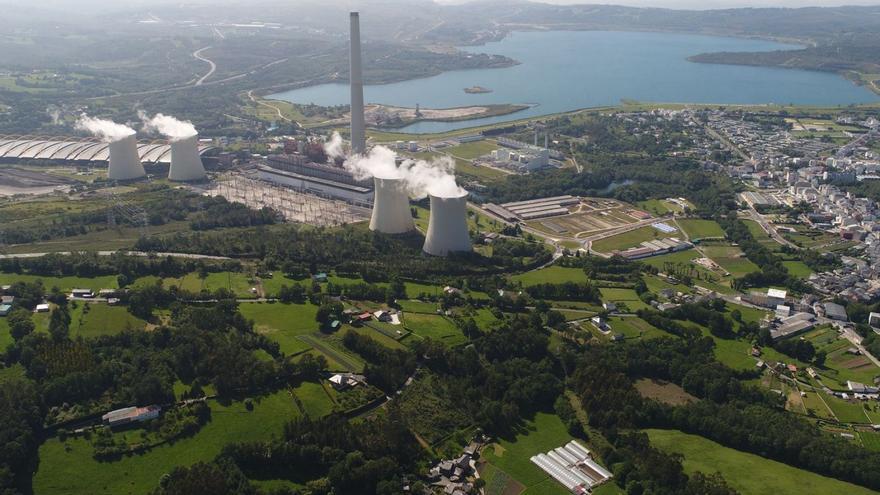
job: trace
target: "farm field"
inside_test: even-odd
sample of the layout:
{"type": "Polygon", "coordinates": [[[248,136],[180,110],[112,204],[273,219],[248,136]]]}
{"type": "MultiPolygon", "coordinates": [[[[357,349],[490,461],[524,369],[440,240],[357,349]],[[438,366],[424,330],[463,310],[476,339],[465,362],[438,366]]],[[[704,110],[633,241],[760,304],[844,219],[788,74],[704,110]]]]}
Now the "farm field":
{"type": "Polygon", "coordinates": [[[599,198],[582,198],[582,204],[567,215],[529,221],[526,225],[551,235],[566,234],[581,237],[634,223],[639,220],[629,213],[637,214],[631,205],[614,200],[599,198]]]}
{"type": "Polygon", "coordinates": [[[714,261],[734,277],[741,277],[749,273],[759,270],[759,267],[748,259],[739,247],[730,245],[714,244],[700,246],[699,250],[703,252],[706,256],[714,261]]]}
{"type": "Polygon", "coordinates": [[[701,257],[700,253],[693,249],[682,251],[647,258],[639,261],[655,267],[662,271],[666,271],[670,269],[684,269],[688,270],[693,278],[693,284],[723,293],[730,293],[734,292],[729,284],[729,278],[723,276],[725,275],[717,271],[712,271],[702,266],[695,264],[693,260],[701,257]],[[706,277],[709,277],[714,281],[706,280],[706,277]]]}
{"type": "Polygon", "coordinates": [[[781,249],[781,245],[771,238],[761,227],[758,223],[752,220],[742,219],[743,222],[756,241],[763,245],[772,251],[778,251],[781,249]]]}
{"type": "Polygon", "coordinates": [[[791,260],[789,261],[783,261],[782,263],[786,268],[791,275],[797,278],[807,278],[814,272],[811,268],[802,262],[797,260],[791,260]]]}
{"type": "Polygon", "coordinates": [[[683,464],[687,474],[699,471],[706,473],[720,472],[725,479],[731,486],[744,495],[761,495],[769,493],[780,495],[824,495],[834,493],[843,493],[855,495],[875,493],[871,490],[853,484],[822,476],[752,454],[728,448],[699,436],[686,434],[676,430],[646,429],[652,445],[664,451],[682,454],[684,458],[683,464]]]}
{"type": "MultiPolygon", "coordinates": [[[[115,495],[147,493],[157,486],[158,480],[176,466],[187,466],[200,461],[208,461],[214,458],[227,443],[235,442],[265,440],[281,431],[284,423],[300,415],[286,390],[254,400],[254,411],[247,411],[242,401],[226,405],[211,401],[211,420],[194,436],[180,439],[172,444],[160,446],[142,455],[124,457],[116,462],[99,462],[93,459],[91,446],[84,438],[70,438],[65,443],[51,437],[40,447],[39,454],[41,461],[34,479],[34,493],[82,493],[115,495]]],[[[318,394],[308,394],[309,400],[322,401],[318,394]]],[[[317,404],[313,407],[324,407],[317,404]]]]}
{"type": "Polygon", "coordinates": [[[635,312],[641,309],[650,307],[642,301],[633,289],[607,288],[602,287],[600,290],[603,302],[612,302],[619,306],[619,311],[623,313],[625,308],[627,312],[635,312]],[[626,308],[620,307],[624,304],[626,308]]]}
{"type": "Polygon", "coordinates": [[[512,276],[511,280],[515,282],[519,282],[525,287],[546,283],[552,283],[556,284],[568,282],[586,282],[589,280],[583,269],[579,268],[572,268],[553,265],[541,269],[535,270],[512,276]]]}
{"type": "Polygon", "coordinates": [[[608,324],[611,328],[613,334],[621,334],[627,339],[636,339],[641,338],[646,339],[657,338],[670,335],[669,334],[654,327],[642,319],[635,317],[625,317],[613,316],[608,318],[608,324]]]}
{"type": "Polygon", "coordinates": [[[444,343],[450,346],[453,346],[465,343],[467,340],[456,325],[450,320],[442,316],[410,313],[411,314],[404,314],[403,321],[404,327],[412,332],[416,335],[423,338],[430,338],[444,343]]]}
{"type": "Polygon", "coordinates": [[[725,234],[720,225],[716,222],[712,220],[708,220],[687,218],[688,219],[677,219],[676,222],[691,239],[705,238],[714,237],[723,238],[725,234]]]}
{"type": "Polygon", "coordinates": [[[546,473],[530,461],[531,456],[538,454],[563,445],[572,439],[567,432],[563,423],[556,414],[542,413],[537,413],[533,419],[525,422],[523,426],[518,430],[514,438],[501,438],[498,443],[486,447],[482,453],[484,458],[490,463],[526,487],[526,493],[530,494],[535,493],[558,495],[563,495],[568,492],[560,484],[547,484],[548,490],[530,491],[534,487],[540,485],[547,480],[553,481],[546,473]]]}
{"type": "Polygon", "coordinates": [[[826,380],[834,382],[840,387],[845,387],[847,380],[857,381],[862,383],[871,384],[875,376],[880,375],[880,369],[864,356],[851,354],[848,351],[852,346],[848,340],[840,337],[835,329],[825,326],[821,326],[801,336],[811,342],[817,350],[824,350],[827,355],[824,367],[814,367],[819,374],[826,380]]]}
{"type": "Polygon", "coordinates": [[[283,353],[290,355],[310,349],[310,345],[297,337],[301,335],[312,333],[318,329],[318,323],[314,320],[317,313],[317,306],[309,304],[255,303],[243,303],[239,305],[240,312],[246,318],[254,321],[256,331],[265,335],[279,344],[283,353]]]}
{"type": "Polygon", "coordinates": [[[488,154],[500,147],[495,141],[489,140],[481,140],[465,143],[444,149],[445,152],[456,157],[467,160],[471,160],[488,154]]]}
{"type": "Polygon", "coordinates": [[[71,309],[70,337],[74,338],[80,336],[86,338],[95,337],[103,335],[112,335],[120,333],[125,329],[142,330],[147,326],[145,321],[132,315],[124,306],[112,306],[102,303],[86,304],[78,300],[76,309],[71,309]]]}
{"type": "Polygon", "coordinates": [[[0,285],[9,285],[19,282],[26,282],[31,283],[37,280],[41,280],[47,292],[53,287],[57,287],[63,291],[69,291],[75,288],[89,289],[96,291],[103,289],[113,289],[118,288],[117,280],[116,276],[111,275],[91,278],[85,277],[68,276],[64,277],[50,277],[24,274],[6,273],[0,273],[0,285]]]}
{"type": "Polygon", "coordinates": [[[651,226],[646,226],[620,234],[595,241],[592,244],[592,249],[605,253],[610,253],[617,250],[623,250],[640,245],[642,242],[670,237],[681,236],[681,233],[677,229],[667,234],[651,226]]]}
{"type": "Polygon", "coordinates": [[[657,216],[662,216],[668,213],[680,213],[683,211],[681,207],[675,203],[672,202],[665,199],[651,199],[649,200],[641,201],[636,203],[637,206],[657,216]]]}

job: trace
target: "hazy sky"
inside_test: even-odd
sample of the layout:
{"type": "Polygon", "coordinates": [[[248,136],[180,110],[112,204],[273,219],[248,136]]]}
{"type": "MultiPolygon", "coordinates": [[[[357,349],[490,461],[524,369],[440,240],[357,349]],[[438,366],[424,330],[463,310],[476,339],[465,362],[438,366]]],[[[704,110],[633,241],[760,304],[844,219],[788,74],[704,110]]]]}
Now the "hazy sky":
{"type": "MultiPolygon", "coordinates": [[[[718,9],[744,7],[795,7],[818,6],[867,5],[880,5],[880,0],[539,0],[544,3],[563,4],[597,4],[624,5],[642,7],[654,7],[688,9],[718,9]]],[[[440,3],[463,3],[469,0],[434,0],[440,3]]]]}

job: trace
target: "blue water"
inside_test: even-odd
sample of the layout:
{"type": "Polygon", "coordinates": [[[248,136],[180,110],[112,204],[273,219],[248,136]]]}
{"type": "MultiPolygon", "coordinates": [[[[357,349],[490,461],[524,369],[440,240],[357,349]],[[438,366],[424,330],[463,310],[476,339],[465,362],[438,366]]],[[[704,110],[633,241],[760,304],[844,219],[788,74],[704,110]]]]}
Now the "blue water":
{"type": "MultiPolygon", "coordinates": [[[[440,122],[421,122],[405,127],[402,131],[416,133],[437,132],[589,107],[618,104],[623,99],[651,102],[672,102],[738,104],[792,103],[830,106],[877,101],[879,96],[832,73],[775,68],[701,64],[686,61],[687,57],[698,53],[724,51],[766,51],[797,48],[793,46],[766,41],[679,34],[628,32],[560,31],[556,32],[516,32],[501,41],[464,50],[506,55],[522,63],[510,68],[454,71],[431,77],[389,84],[365,86],[366,102],[412,107],[418,104],[425,108],[444,108],[495,103],[535,103],[533,108],[505,116],[450,123],[440,122]],[[493,89],[491,94],[466,94],[462,89],[475,85],[493,89]]],[[[349,102],[348,84],[326,84],[275,94],[270,97],[294,102],[337,105],[349,102]]]]}

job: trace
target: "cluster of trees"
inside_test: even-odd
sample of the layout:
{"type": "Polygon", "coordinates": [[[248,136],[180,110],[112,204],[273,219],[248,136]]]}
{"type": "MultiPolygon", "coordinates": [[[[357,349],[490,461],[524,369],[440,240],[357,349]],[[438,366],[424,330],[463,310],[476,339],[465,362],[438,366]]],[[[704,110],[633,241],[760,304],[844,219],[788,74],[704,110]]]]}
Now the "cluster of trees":
{"type": "Polygon", "coordinates": [[[365,368],[364,373],[369,383],[377,387],[387,394],[392,394],[398,390],[412,374],[416,367],[416,359],[412,351],[400,349],[390,349],[366,335],[359,334],[349,329],[343,337],[343,344],[349,349],[364,358],[369,363],[365,368]]]}
{"type": "Polygon", "coordinates": [[[525,288],[525,292],[532,298],[541,299],[592,302],[601,302],[601,294],[598,287],[589,282],[578,283],[576,282],[565,282],[563,283],[544,283],[530,286],[525,288]]]}
{"type": "Polygon", "coordinates": [[[220,196],[209,198],[200,211],[190,216],[190,225],[193,230],[207,230],[230,227],[246,227],[279,223],[283,221],[283,216],[275,210],[265,207],[258,210],[254,210],[240,203],[233,203],[220,196]]]}
{"type": "Polygon", "coordinates": [[[23,377],[10,377],[0,381],[0,445],[0,493],[12,495],[28,493],[31,485],[31,478],[38,464],[39,433],[42,427],[43,408],[38,389],[32,381],[23,377]]]}
{"type": "Polygon", "coordinates": [[[758,287],[774,285],[783,285],[803,291],[809,292],[809,288],[797,279],[790,276],[789,272],[783,264],[781,259],[773,253],[765,246],[755,240],[745,223],[738,219],[720,219],[719,222],[725,232],[728,239],[738,244],[748,259],[757,265],[761,269],[734,280],[735,289],[741,290],[750,287],[758,287]]]}

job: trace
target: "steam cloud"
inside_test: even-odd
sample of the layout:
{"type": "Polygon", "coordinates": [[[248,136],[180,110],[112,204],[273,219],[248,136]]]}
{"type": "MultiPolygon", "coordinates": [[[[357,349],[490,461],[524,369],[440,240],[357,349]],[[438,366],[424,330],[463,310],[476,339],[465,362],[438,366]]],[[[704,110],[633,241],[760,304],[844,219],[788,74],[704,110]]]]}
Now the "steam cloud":
{"type": "Polygon", "coordinates": [[[135,130],[125,125],[114,122],[110,120],[96,118],[83,114],[77,121],[75,125],[76,129],[85,131],[107,142],[113,142],[135,134],[135,130]]]}
{"type": "Polygon", "coordinates": [[[144,129],[150,132],[156,132],[165,136],[174,141],[196,136],[198,133],[195,127],[191,122],[179,120],[171,116],[158,113],[151,118],[145,112],[139,112],[138,115],[144,123],[144,129]]]}
{"type": "Polygon", "coordinates": [[[335,160],[339,158],[344,158],[345,154],[343,148],[343,140],[340,134],[334,131],[330,140],[324,143],[324,150],[326,154],[331,160],[335,160]]]}
{"type": "Polygon", "coordinates": [[[359,180],[363,180],[373,177],[389,179],[401,179],[405,185],[410,196],[414,198],[422,198],[429,194],[441,197],[457,197],[468,193],[457,184],[454,174],[455,162],[450,158],[445,156],[430,161],[409,159],[405,159],[399,166],[396,162],[397,154],[392,150],[383,146],[375,146],[367,155],[350,157],[343,165],[359,180]]]}

